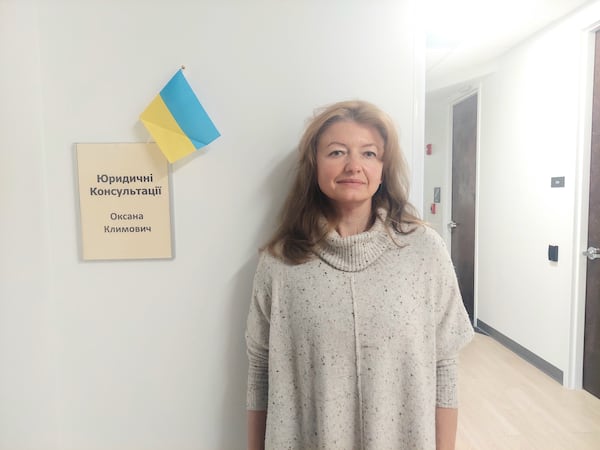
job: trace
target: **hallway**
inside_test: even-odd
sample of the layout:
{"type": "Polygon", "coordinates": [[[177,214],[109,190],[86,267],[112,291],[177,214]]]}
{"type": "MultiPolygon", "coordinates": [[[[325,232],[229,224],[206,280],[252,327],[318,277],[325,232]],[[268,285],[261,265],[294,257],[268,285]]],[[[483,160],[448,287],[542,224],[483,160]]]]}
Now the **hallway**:
{"type": "Polygon", "coordinates": [[[568,390],[488,336],[476,334],[475,339],[460,355],[460,402],[457,450],[583,450],[600,448],[600,400],[583,390],[568,390]]]}

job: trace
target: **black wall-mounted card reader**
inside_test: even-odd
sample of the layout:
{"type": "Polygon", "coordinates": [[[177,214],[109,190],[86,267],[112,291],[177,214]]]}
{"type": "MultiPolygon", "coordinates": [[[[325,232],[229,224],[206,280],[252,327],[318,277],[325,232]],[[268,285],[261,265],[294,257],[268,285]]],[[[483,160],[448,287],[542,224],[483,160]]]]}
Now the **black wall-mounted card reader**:
{"type": "Polygon", "coordinates": [[[548,247],[548,259],[551,261],[557,262],[558,260],[558,251],[559,247],[558,246],[550,245],[548,247]]]}

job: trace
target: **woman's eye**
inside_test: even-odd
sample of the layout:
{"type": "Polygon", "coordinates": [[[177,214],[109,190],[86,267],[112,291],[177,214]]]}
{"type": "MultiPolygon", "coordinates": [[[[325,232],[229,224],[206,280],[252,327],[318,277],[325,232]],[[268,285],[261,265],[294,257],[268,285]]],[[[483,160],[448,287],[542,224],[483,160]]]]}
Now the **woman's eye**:
{"type": "Polygon", "coordinates": [[[329,156],[340,156],[344,154],[345,153],[341,150],[334,150],[329,153],[329,156]]]}
{"type": "Polygon", "coordinates": [[[372,151],[367,151],[363,154],[368,158],[376,158],[377,156],[376,152],[372,151]]]}

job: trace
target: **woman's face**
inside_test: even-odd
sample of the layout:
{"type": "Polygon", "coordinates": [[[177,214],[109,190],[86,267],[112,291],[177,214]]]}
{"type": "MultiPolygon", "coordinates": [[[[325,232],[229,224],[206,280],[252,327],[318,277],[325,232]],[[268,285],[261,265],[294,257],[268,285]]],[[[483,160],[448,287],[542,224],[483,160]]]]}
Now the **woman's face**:
{"type": "Polygon", "coordinates": [[[317,177],[320,190],[333,202],[336,207],[344,209],[364,208],[369,211],[371,207],[371,199],[377,190],[382,180],[384,142],[382,136],[374,127],[357,123],[353,121],[339,121],[328,127],[321,135],[317,145],[317,177]]]}

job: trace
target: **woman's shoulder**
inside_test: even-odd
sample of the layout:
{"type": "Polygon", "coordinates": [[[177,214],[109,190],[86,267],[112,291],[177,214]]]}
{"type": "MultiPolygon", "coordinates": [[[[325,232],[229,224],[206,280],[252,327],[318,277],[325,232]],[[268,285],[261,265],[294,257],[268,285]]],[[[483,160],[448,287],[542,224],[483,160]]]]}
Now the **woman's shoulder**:
{"type": "Polygon", "coordinates": [[[268,248],[264,248],[259,250],[259,254],[257,266],[257,272],[260,271],[272,272],[274,270],[278,270],[279,266],[284,265],[284,263],[281,257],[274,253],[268,248]]]}
{"type": "Polygon", "coordinates": [[[274,285],[277,284],[279,278],[282,271],[281,267],[282,263],[277,257],[270,253],[268,249],[261,249],[258,256],[258,260],[254,274],[253,281],[254,290],[264,292],[270,293],[274,285]]]}
{"type": "Polygon", "coordinates": [[[425,251],[447,251],[446,245],[439,233],[426,223],[402,223],[400,226],[400,231],[394,229],[394,240],[398,241],[405,245],[409,245],[416,249],[421,249],[425,251]]]}
{"type": "Polygon", "coordinates": [[[264,278],[274,279],[282,276],[291,268],[299,267],[300,268],[304,266],[304,263],[295,264],[292,262],[286,260],[282,253],[272,249],[267,248],[259,249],[259,254],[256,272],[257,276],[264,278]]]}

